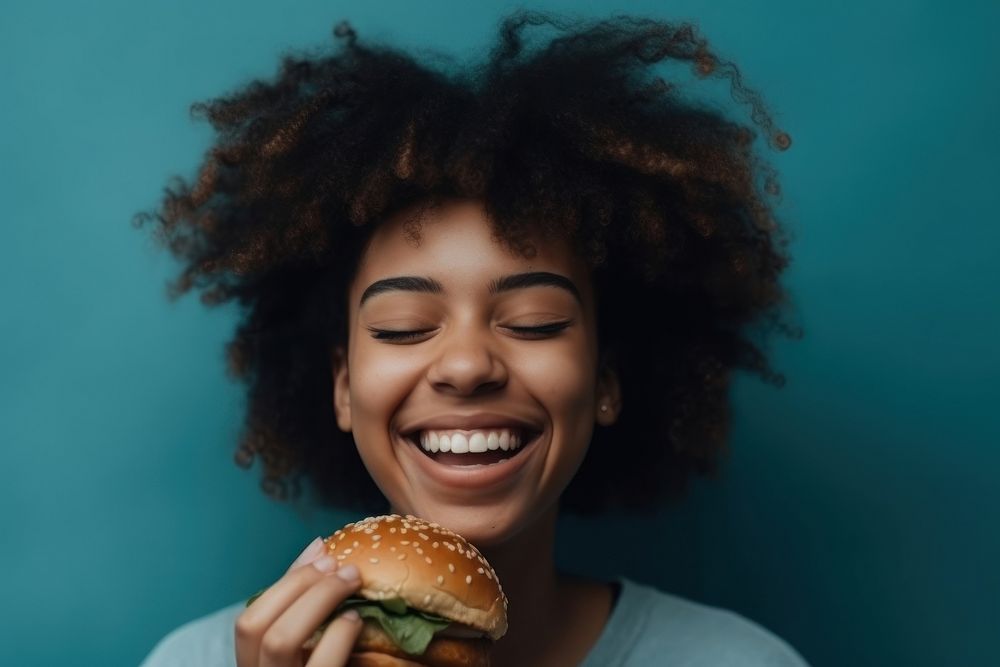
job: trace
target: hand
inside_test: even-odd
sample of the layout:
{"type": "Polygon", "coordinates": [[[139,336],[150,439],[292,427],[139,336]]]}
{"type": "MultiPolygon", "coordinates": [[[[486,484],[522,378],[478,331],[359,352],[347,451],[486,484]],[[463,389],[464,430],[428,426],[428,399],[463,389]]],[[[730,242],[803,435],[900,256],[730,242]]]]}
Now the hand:
{"type": "MultiPolygon", "coordinates": [[[[306,657],[302,645],[342,602],[360,587],[360,579],[355,566],[339,568],[335,557],[324,554],[322,539],[317,538],[296,560],[284,575],[261,595],[236,619],[235,630],[236,659],[239,667],[303,667],[306,657]]],[[[348,612],[338,616],[325,630],[319,642],[308,657],[308,666],[340,667],[347,664],[350,652],[364,624],[355,612],[348,612]]]]}

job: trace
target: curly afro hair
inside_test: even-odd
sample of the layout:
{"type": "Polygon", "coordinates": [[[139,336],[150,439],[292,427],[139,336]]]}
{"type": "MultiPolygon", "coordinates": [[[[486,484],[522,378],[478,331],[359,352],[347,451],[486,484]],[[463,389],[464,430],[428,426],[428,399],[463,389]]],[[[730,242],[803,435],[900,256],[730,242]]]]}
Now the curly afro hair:
{"type": "Polygon", "coordinates": [[[347,435],[337,429],[332,408],[331,351],[347,342],[347,290],[364,246],[379,221],[407,206],[456,198],[481,200],[500,239],[515,251],[530,255],[530,236],[568,238],[593,269],[602,362],[617,370],[625,408],[614,426],[596,428],[587,458],[561,498],[561,509],[584,516],[618,508],[649,513],[683,495],[693,474],[715,474],[724,455],[730,424],[729,387],[734,370],[744,369],[779,387],[785,379],[770,368],[759,336],[773,332],[801,336],[784,318],[791,301],[777,279],[787,265],[788,233],[777,224],[772,208],[779,195],[775,173],[752,149],[759,129],[773,148],[786,149],[791,139],[776,128],[757,94],[743,86],[737,67],[713,54],[694,26],[629,17],[587,22],[520,10],[501,21],[498,42],[483,63],[461,69],[438,57],[434,66],[388,46],[363,44],[347,22],[336,25],[333,50],[285,57],[275,79],[254,81],[231,94],[192,106],[192,113],[209,121],[217,133],[193,182],[172,179],[157,210],[136,215],[136,226],[153,222],[157,238],[184,266],[168,289],[171,299],[197,289],[204,304],[239,303],[241,322],[227,348],[229,373],[248,387],[247,417],[234,459],[246,469],[260,456],[263,492],[276,499],[297,499],[305,476],[319,504],[372,513],[389,509],[347,435]],[[689,65],[697,80],[726,78],[733,98],[750,106],[751,128],[729,119],[708,104],[683,99],[679,85],[656,74],[655,67],[673,62],[689,65]],[[546,25],[557,33],[546,42],[532,45],[530,27],[546,25]],[[629,457],[616,456],[617,442],[629,442],[629,457]]]}

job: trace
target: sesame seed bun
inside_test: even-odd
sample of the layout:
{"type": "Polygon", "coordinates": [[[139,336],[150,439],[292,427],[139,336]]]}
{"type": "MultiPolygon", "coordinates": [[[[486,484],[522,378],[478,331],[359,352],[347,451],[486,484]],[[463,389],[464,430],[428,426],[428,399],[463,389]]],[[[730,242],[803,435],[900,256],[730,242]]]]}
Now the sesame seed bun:
{"type": "MultiPolygon", "coordinates": [[[[411,515],[382,515],[348,524],[324,540],[327,553],[335,557],[340,568],[352,563],[359,569],[362,585],[356,595],[373,601],[400,597],[409,607],[445,618],[479,632],[494,642],[507,632],[507,600],[494,570],[477,549],[460,536],[432,522],[428,522],[411,515]]],[[[462,634],[463,627],[449,627],[442,632],[446,635],[462,634]]]]}

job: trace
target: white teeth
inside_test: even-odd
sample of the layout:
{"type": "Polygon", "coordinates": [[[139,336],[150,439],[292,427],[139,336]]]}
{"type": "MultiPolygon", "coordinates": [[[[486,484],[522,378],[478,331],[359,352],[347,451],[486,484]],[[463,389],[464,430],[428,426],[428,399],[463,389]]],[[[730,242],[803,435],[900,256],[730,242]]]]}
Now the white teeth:
{"type": "Polygon", "coordinates": [[[437,437],[437,433],[433,433],[429,431],[420,434],[420,446],[429,452],[436,452],[441,450],[441,440],[437,437]]]}
{"type": "Polygon", "coordinates": [[[460,454],[469,452],[469,446],[468,441],[465,435],[456,433],[451,438],[451,449],[452,453],[460,454]]]}
{"type": "Polygon", "coordinates": [[[476,431],[469,439],[469,451],[473,453],[482,453],[487,451],[487,436],[476,431]]]}
{"type": "Polygon", "coordinates": [[[503,451],[517,450],[521,444],[521,436],[510,428],[493,431],[480,430],[453,432],[426,430],[419,433],[419,440],[422,448],[426,451],[433,453],[439,452],[464,453],[482,453],[499,449],[503,451]]]}

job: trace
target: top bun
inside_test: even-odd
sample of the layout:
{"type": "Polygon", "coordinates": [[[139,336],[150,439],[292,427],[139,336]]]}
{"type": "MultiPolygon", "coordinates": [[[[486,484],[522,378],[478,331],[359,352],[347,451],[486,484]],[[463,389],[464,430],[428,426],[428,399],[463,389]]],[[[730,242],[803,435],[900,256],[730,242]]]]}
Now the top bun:
{"type": "Polygon", "coordinates": [[[362,584],[356,595],[371,600],[401,598],[410,607],[478,629],[495,641],[507,633],[507,601],[494,570],[476,548],[460,536],[436,524],[411,515],[381,515],[350,523],[325,539],[326,553],[335,556],[340,567],[350,564],[357,566],[362,584]]]}

